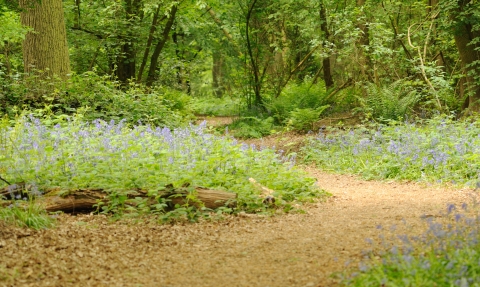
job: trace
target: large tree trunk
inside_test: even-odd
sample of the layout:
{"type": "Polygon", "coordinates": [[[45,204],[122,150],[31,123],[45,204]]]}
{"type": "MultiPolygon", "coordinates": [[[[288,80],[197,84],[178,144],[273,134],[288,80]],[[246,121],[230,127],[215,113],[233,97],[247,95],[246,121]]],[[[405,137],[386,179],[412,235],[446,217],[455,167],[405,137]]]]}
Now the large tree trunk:
{"type": "Polygon", "coordinates": [[[22,9],[21,16],[21,21],[22,25],[31,27],[34,31],[27,33],[23,45],[23,56],[25,73],[29,73],[38,70],[44,71],[46,76],[56,75],[65,79],[70,72],[70,64],[69,55],[66,38],[66,32],[62,2],[61,0],[44,0],[40,1],[20,0],[19,3],[22,9]]]}
{"type": "Polygon", "coordinates": [[[466,20],[462,19],[466,15],[460,15],[468,4],[470,4],[471,0],[463,0],[459,2],[458,12],[454,17],[454,21],[457,22],[456,28],[454,32],[454,37],[457,48],[458,49],[463,69],[465,74],[464,89],[467,94],[467,99],[464,108],[467,108],[471,111],[480,112],[480,80],[477,78],[480,73],[480,51],[475,50],[480,48],[480,43],[473,43],[472,41],[476,38],[480,38],[480,31],[474,31],[471,21],[467,21],[469,16],[473,19],[474,15],[468,15],[466,20]]]}
{"type": "MultiPolygon", "coordinates": [[[[334,84],[333,78],[331,72],[331,68],[330,57],[325,57],[323,60],[323,70],[324,80],[327,90],[333,88],[334,84]]],[[[321,24],[321,29],[323,33],[325,38],[324,43],[327,43],[330,38],[330,34],[328,29],[327,18],[326,9],[324,4],[323,1],[320,5],[320,13],[319,13],[321,24]]]]}

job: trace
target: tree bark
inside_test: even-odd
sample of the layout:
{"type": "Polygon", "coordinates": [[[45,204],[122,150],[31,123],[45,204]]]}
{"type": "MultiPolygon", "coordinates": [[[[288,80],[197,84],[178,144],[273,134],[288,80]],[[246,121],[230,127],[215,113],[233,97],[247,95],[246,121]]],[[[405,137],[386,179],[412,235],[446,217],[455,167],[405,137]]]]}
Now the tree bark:
{"type": "Polygon", "coordinates": [[[470,16],[473,20],[474,15],[469,14],[466,20],[459,17],[465,17],[465,15],[460,16],[461,12],[464,12],[465,7],[473,1],[469,0],[461,0],[459,4],[457,12],[453,17],[455,22],[457,22],[456,28],[454,32],[454,38],[460,56],[462,67],[465,74],[464,89],[467,94],[467,98],[464,107],[473,112],[480,112],[480,80],[478,75],[480,74],[480,51],[475,49],[480,49],[480,43],[474,43],[472,42],[475,38],[480,39],[480,31],[475,31],[472,26],[472,22],[467,20],[470,16]]]}
{"type": "MultiPolygon", "coordinates": [[[[367,25],[366,20],[359,20],[357,24],[358,29],[362,32],[357,42],[358,46],[358,58],[360,66],[360,69],[363,79],[366,79],[373,82],[373,79],[371,71],[373,70],[372,63],[368,50],[369,45],[370,47],[369,34],[369,28],[367,25]]],[[[361,9],[365,4],[365,0],[357,0],[357,7],[361,9]]]]}
{"type": "MultiPolygon", "coordinates": [[[[192,193],[183,188],[176,189],[168,188],[166,192],[159,196],[170,200],[169,209],[174,209],[176,204],[183,205],[187,204],[198,208],[205,207],[211,209],[215,209],[223,206],[232,207],[236,207],[237,194],[223,191],[206,189],[206,188],[197,187],[193,190],[194,200],[188,200],[186,196],[192,193]]],[[[42,200],[45,201],[47,212],[54,212],[59,211],[68,212],[88,212],[96,210],[96,206],[100,201],[108,205],[108,200],[107,193],[101,189],[81,189],[72,191],[63,197],[55,195],[54,191],[52,195],[47,194],[42,200]]],[[[148,197],[146,191],[140,190],[132,194],[128,195],[125,205],[135,206],[135,201],[130,200],[137,197],[149,199],[147,204],[152,205],[159,203],[152,197],[148,197]]]]}
{"type": "Polygon", "coordinates": [[[220,50],[219,49],[215,49],[212,54],[213,59],[212,74],[212,87],[214,95],[218,98],[222,98],[223,96],[224,91],[223,80],[223,56],[220,50]]]}
{"type": "MultiPolygon", "coordinates": [[[[167,185],[164,190],[153,196],[148,196],[148,191],[140,189],[127,194],[127,198],[126,205],[135,206],[135,201],[131,201],[137,197],[144,198],[148,198],[148,205],[159,203],[155,199],[156,196],[170,200],[170,208],[174,208],[175,204],[184,205],[187,203],[198,208],[204,206],[211,209],[215,209],[222,206],[235,207],[236,205],[237,194],[235,193],[217,190],[213,190],[201,187],[189,188],[188,185],[184,187],[175,188],[171,185],[167,185]],[[192,197],[188,195],[193,195],[194,200],[188,200],[187,196],[192,197]]],[[[100,188],[94,189],[83,189],[71,190],[63,194],[59,194],[59,189],[47,189],[44,196],[37,198],[46,206],[46,210],[50,212],[61,211],[66,212],[93,211],[97,208],[93,207],[101,201],[108,205],[108,193],[104,190],[100,188]]],[[[10,184],[5,181],[9,186],[0,189],[0,198],[3,197],[8,200],[15,200],[16,196],[25,197],[27,192],[31,192],[34,187],[24,183],[10,184]]]]}
{"type": "Polygon", "coordinates": [[[66,38],[66,31],[63,8],[61,0],[44,0],[40,1],[20,0],[19,4],[22,9],[21,16],[21,24],[30,27],[35,31],[28,32],[23,43],[23,51],[24,69],[27,74],[36,71],[43,71],[45,76],[51,76],[56,75],[62,78],[67,78],[70,73],[70,61],[66,38]]]}
{"type": "Polygon", "coordinates": [[[171,11],[167,22],[165,26],[162,34],[162,38],[159,40],[151,57],[149,70],[146,82],[146,84],[148,87],[152,86],[156,78],[156,71],[158,64],[158,59],[163,48],[168,39],[168,36],[172,28],[173,24],[175,20],[176,13],[178,9],[177,5],[173,6],[171,11]]]}
{"type": "MultiPolygon", "coordinates": [[[[330,57],[325,57],[323,60],[323,68],[324,80],[327,90],[333,87],[334,83],[333,78],[331,72],[331,68],[330,57]]],[[[321,30],[323,33],[325,38],[324,43],[324,47],[326,42],[327,43],[330,38],[330,34],[328,28],[326,10],[324,3],[322,2],[320,5],[320,12],[321,30]]]]}
{"type": "MultiPolygon", "coordinates": [[[[139,70],[137,78],[137,82],[141,82],[143,74],[148,58],[153,41],[154,35],[155,32],[157,27],[157,24],[159,21],[160,4],[155,11],[152,22],[150,28],[146,46],[142,60],[139,70]]],[[[162,17],[162,19],[160,21],[164,19],[162,17]]]]}
{"type": "Polygon", "coordinates": [[[251,5],[248,8],[246,19],[246,36],[247,48],[252,68],[253,78],[253,86],[255,97],[255,105],[259,107],[263,107],[263,100],[261,94],[261,84],[260,73],[259,69],[258,64],[253,54],[253,49],[250,37],[250,21],[253,15],[253,11],[258,0],[253,0],[251,5]]]}
{"type": "Polygon", "coordinates": [[[119,38],[120,42],[120,50],[117,56],[116,61],[116,67],[115,74],[120,82],[126,84],[130,80],[135,79],[136,73],[136,49],[135,45],[137,41],[135,35],[132,34],[133,22],[135,21],[135,17],[139,15],[140,11],[140,4],[141,4],[139,0],[125,0],[125,15],[127,24],[125,34],[119,38]]]}

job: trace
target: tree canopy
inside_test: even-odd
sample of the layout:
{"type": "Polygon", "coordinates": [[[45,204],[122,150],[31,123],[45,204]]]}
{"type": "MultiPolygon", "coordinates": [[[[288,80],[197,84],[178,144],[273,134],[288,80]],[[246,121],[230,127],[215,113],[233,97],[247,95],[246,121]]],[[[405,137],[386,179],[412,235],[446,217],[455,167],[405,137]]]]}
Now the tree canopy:
{"type": "MultiPolygon", "coordinates": [[[[338,95],[341,90],[348,91],[363,99],[372,91],[371,86],[390,89],[392,84],[400,81],[404,89],[415,91],[419,96],[415,103],[422,103],[422,109],[442,111],[480,111],[480,12],[478,0],[379,1],[375,0],[338,1],[286,0],[192,0],[174,1],[128,0],[114,1],[70,0],[63,2],[66,23],[67,39],[72,71],[77,74],[93,71],[100,76],[112,76],[124,87],[133,83],[150,87],[166,87],[195,96],[209,94],[219,97],[226,95],[243,98],[249,107],[258,107],[260,111],[270,111],[269,104],[282,96],[287,87],[307,81],[312,85],[322,85],[328,95],[338,95]]],[[[24,37],[36,33],[18,22],[18,15],[29,11],[2,3],[0,58],[2,75],[10,76],[29,68],[22,65],[22,54],[19,48],[24,37]]],[[[341,105],[342,99],[336,99],[336,103],[341,105]]]]}

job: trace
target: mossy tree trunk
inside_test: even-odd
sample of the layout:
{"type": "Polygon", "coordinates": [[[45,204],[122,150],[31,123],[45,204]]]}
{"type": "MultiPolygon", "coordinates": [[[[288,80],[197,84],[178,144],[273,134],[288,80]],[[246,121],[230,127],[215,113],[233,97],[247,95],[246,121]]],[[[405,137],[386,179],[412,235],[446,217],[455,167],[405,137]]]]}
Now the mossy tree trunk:
{"type": "Polygon", "coordinates": [[[27,74],[36,71],[43,71],[45,76],[51,76],[56,75],[65,79],[70,72],[70,63],[69,54],[66,37],[66,32],[63,8],[61,0],[44,0],[40,1],[32,0],[19,0],[20,7],[24,10],[21,13],[21,23],[34,29],[27,34],[23,43],[23,53],[24,69],[27,74]]]}

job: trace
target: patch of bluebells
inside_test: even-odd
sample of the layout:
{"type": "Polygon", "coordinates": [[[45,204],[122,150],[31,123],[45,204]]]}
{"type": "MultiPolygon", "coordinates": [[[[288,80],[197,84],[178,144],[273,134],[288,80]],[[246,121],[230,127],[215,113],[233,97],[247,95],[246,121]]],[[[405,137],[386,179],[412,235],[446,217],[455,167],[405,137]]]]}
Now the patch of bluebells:
{"type": "Polygon", "coordinates": [[[480,122],[455,121],[445,117],[439,117],[419,125],[410,123],[391,125],[380,125],[370,129],[360,128],[346,132],[336,131],[327,134],[321,133],[306,146],[304,150],[307,160],[313,161],[320,167],[336,171],[360,174],[367,178],[389,178],[459,184],[474,187],[480,182],[480,122]]]}
{"type": "Polygon", "coordinates": [[[139,189],[160,190],[169,184],[180,186],[186,183],[193,185],[226,190],[239,193],[239,203],[260,199],[255,193],[259,193],[248,180],[251,176],[260,183],[276,191],[283,201],[306,200],[324,194],[304,172],[294,167],[294,157],[282,157],[270,149],[259,150],[254,146],[240,145],[233,138],[213,136],[206,131],[206,123],[172,130],[168,128],[140,124],[128,127],[126,122],[95,120],[91,122],[84,122],[76,118],[70,118],[61,125],[47,126],[34,117],[25,117],[18,120],[13,127],[5,127],[1,133],[10,140],[2,148],[5,152],[0,157],[0,170],[7,171],[2,175],[12,182],[25,182],[39,188],[58,187],[65,189],[92,188],[101,188],[111,191],[126,191],[139,189]]]}
{"type": "Polygon", "coordinates": [[[478,212],[471,212],[465,203],[459,208],[454,205],[449,205],[443,217],[447,219],[443,222],[436,222],[431,219],[427,220],[428,229],[419,236],[398,235],[399,243],[390,245],[382,237],[384,248],[388,247],[386,252],[378,259],[369,260],[369,258],[361,262],[358,269],[344,280],[344,284],[348,286],[480,286],[480,217],[477,206],[473,208],[478,212]]]}

